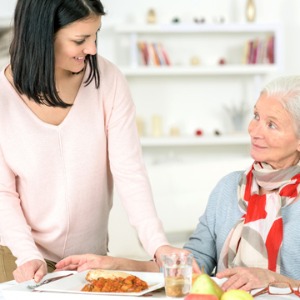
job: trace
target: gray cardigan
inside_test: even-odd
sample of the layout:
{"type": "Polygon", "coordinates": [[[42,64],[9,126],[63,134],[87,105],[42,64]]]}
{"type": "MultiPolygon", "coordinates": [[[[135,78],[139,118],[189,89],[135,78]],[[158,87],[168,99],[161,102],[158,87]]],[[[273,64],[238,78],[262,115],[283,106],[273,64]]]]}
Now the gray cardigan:
{"type": "MultiPolygon", "coordinates": [[[[219,259],[221,250],[226,238],[230,231],[242,214],[238,207],[237,194],[238,183],[243,171],[237,171],[229,174],[222,178],[213,190],[210,195],[206,209],[203,215],[199,218],[199,222],[194,232],[183,247],[192,252],[199,266],[204,266],[207,273],[213,275],[217,270],[217,263],[219,259]]],[[[282,209],[282,214],[284,226],[284,233],[283,242],[281,250],[281,274],[295,279],[300,280],[300,201],[298,201],[282,209]]]]}

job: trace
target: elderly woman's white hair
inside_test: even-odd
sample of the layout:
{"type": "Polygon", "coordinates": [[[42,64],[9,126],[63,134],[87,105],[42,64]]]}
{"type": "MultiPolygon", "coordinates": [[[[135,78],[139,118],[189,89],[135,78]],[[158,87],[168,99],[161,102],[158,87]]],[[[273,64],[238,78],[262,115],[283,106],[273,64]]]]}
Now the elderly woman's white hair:
{"type": "Polygon", "coordinates": [[[275,79],[270,82],[262,89],[261,93],[267,94],[269,96],[276,96],[283,106],[291,115],[295,123],[297,136],[300,137],[300,76],[285,76],[279,77],[275,79]]]}

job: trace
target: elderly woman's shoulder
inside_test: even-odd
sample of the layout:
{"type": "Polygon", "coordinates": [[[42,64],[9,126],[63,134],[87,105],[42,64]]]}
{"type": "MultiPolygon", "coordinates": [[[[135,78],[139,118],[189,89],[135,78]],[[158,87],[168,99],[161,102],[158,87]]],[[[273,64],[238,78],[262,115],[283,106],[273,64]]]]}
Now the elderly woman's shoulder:
{"type": "Polygon", "coordinates": [[[221,178],[221,181],[237,181],[235,180],[239,181],[240,178],[245,171],[246,170],[235,170],[237,171],[233,171],[225,175],[221,178]]]}
{"type": "Polygon", "coordinates": [[[235,189],[239,183],[241,177],[245,171],[246,170],[239,170],[237,171],[233,171],[223,176],[221,176],[216,186],[217,189],[222,189],[226,187],[229,188],[229,187],[235,189]]]}

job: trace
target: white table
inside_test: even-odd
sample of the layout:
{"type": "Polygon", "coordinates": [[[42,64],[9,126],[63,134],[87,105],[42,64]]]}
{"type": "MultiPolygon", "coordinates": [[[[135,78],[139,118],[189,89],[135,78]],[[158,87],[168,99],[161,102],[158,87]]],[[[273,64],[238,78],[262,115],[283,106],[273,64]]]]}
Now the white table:
{"type": "MultiPolygon", "coordinates": [[[[105,299],[108,300],[137,300],[138,298],[147,299],[168,299],[165,295],[164,288],[157,291],[151,292],[147,295],[138,297],[134,296],[119,296],[109,295],[111,296],[88,293],[84,294],[69,293],[51,292],[34,292],[27,288],[28,282],[18,284],[14,281],[10,281],[5,283],[0,283],[0,300],[36,300],[34,299],[43,300],[97,300],[105,299]]],[[[260,300],[268,300],[273,299],[284,300],[295,300],[300,298],[293,294],[284,296],[272,296],[265,294],[255,298],[255,299],[260,300]]],[[[183,298],[178,298],[179,300],[183,298]]]]}

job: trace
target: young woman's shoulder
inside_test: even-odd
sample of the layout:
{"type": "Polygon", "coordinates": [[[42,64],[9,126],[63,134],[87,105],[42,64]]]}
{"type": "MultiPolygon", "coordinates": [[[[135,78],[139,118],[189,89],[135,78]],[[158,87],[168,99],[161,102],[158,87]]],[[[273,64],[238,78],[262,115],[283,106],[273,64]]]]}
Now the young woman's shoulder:
{"type": "Polygon", "coordinates": [[[103,56],[98,55],[98,63],[100,71],[100,74],[103,74],[103,76],[110,76],[108,75],[115,76],[120,76],[122,74],[118,66],[116,65],[108,59],[103,57],[103,56]]]}

